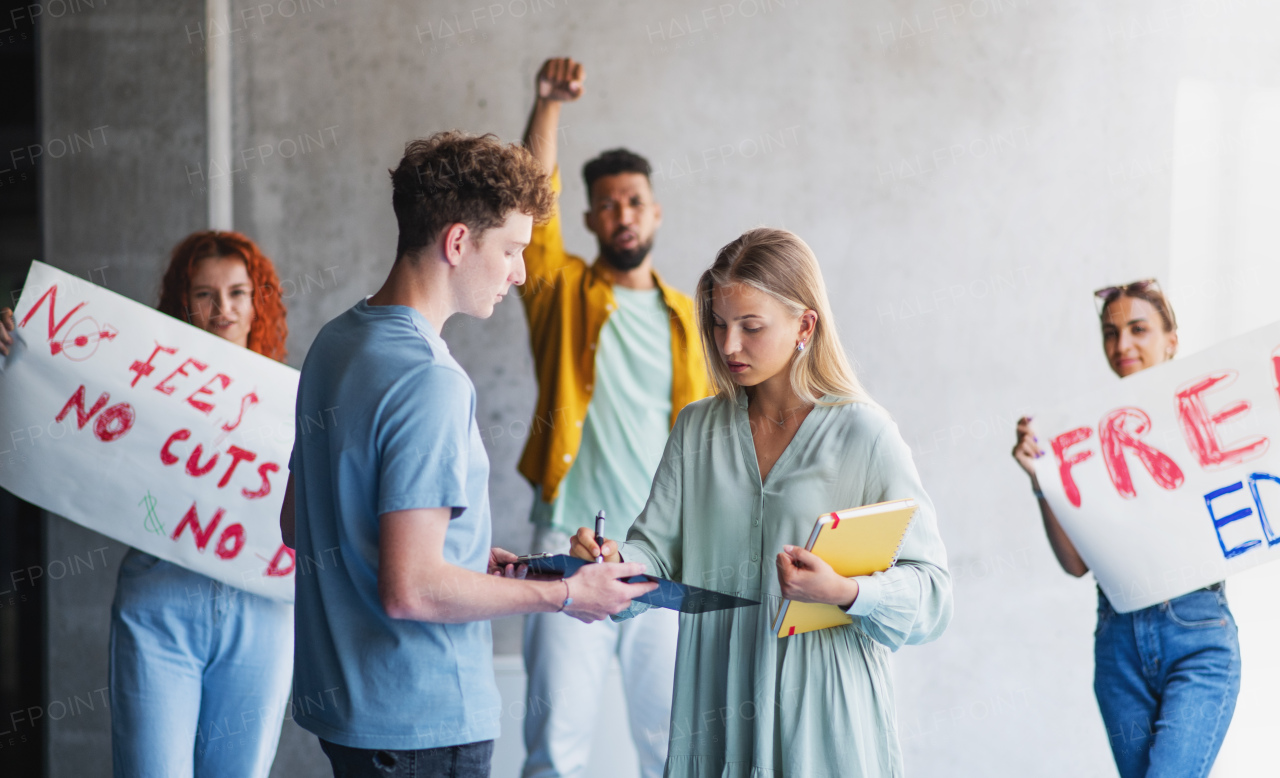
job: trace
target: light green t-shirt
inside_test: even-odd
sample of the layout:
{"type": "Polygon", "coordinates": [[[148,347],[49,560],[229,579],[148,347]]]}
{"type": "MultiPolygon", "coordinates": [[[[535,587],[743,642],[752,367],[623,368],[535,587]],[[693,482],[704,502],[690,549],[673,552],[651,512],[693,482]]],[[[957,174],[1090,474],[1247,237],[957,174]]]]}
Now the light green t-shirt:
{"type": "Polygon", "coordinates": [[[562,482],[557,499],[549,505],[536,494],[531,519],[537,524],[548,525],[572,535],[582,526],[593,526],[594,516],[599,509],[607,510],[607,536],[621,539],[647,501],[654,473],[661,458],[670,429],[672,380],[671,315],[658,289],[640,291],[617,286],[613,288],[616,306],[601,330],[595,358],[595,386],[583,426],[582,442],[575,460],[562,482]]]}

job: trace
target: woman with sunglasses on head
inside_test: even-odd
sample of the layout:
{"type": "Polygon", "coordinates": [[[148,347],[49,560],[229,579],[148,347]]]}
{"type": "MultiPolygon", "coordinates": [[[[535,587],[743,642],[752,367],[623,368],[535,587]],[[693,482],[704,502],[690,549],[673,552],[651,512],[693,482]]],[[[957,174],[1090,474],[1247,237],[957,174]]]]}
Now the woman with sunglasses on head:
{"type": "MultiPolygon", "coordinates": [[[[1095,693],[1121,778],[1195,778],[1208,776],[1230,723],[1240,685],[1240,655],[1236,628],[1221,582],[1174,599],[1130,613],[1117,614],[1100,589],[1098,595],[1098,622],[1095,638],[1095,693]]],[[[1176,353],[1178,342],[1175,314],[1154,279],[1098,290],[1104,352],[1113,371],[1120,379],[1171,359],[1176,353]]],[[[1044,456],[1028,416],[1019,420],[1013,456],[1030,476],[1050,545],[1063,569],[1076,578],[1090,571],[1045,500],[1035,473],[1034,460],[1044,456]]]]}
{"type": "MultiPolygon", "coordinates": [[[[275,755],[292,678],[293,606],[232,587],[136,549],[130,549],[121,563],[112,611],[109,662],[113,771],[117,778],[177,776],[266,778],[275,755]]],[[[279,282],[272,263],[248,237],[234,232],[203,231],[191,234],[175,247],[163,279],[158,310],[269,358],[283,361],[287,329],[279,282]]],[[[0,309],[0,355],[7,354],[13,328],[12,311],[0,309]]]]}

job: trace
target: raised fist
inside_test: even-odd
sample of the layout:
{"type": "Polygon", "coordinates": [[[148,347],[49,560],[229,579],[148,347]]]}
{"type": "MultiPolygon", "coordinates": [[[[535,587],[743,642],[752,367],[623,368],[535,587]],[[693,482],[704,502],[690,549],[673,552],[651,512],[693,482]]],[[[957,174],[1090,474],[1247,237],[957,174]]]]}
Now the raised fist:
{"type": "Polygon", "coordinates": [[[572,101],[578,99],[584,91],[585,74],[583,65],[570,58],[550,58],[542,65],[537,77],[538,98],[559,101],[572,101]]]}

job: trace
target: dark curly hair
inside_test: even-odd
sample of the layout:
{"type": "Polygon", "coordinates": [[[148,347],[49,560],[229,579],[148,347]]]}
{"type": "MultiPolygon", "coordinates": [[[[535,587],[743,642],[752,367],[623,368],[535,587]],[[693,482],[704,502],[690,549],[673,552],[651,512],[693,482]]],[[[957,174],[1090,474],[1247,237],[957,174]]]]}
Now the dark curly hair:
{"type": "Polygon", "coordinates": [[[599,178],[625,173],[639,173],[649,179],[653,170],[647,159],[624,148],[618,148],[605,151],[584,165],[583,174],[588,200],[590,200],[593,185],[599,178]]]}
{"type": "Polygon", "coordinates": [[[254,320],[250,330],[247,346],[250,350],[277,361],[283,361],[287,354],[285,344],[288,332],[285,309],[281,297],[279,280],[271,260],[264,255],[254,241],[241,233],[226,231],[198,231],[187,236],[173,249],[170,262],[164,274],[158,308],[161,312],[190,323],[190,281],[195,265],[201,260],[212,257],[227,257],[244,260],[253,288],[254,320]]]}
{"type": "Polygon", "coordinates": [[[539,224],[550,218],[555,203],[548,176],[534,157],[524,147],[502,143],[492,134],[476,137],[457,131],[447,131],[409,142],[399,166],[390,172],[393,186],[392,202],[399,228],[397,258],[414,254],[433,244],[443,229],[453,224],[462,223],[475,232],[478,241],[486,230],[501,225],[513,210],[528,214],[539,224]]]}

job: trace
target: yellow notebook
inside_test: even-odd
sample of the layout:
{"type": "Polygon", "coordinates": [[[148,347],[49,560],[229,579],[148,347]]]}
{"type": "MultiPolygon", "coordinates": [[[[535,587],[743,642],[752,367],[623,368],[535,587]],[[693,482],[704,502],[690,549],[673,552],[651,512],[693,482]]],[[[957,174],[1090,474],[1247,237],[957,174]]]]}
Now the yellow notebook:
{"type": "MultiPolygon", "coordinates": [[[[887,570],[895,564],[904,538],[917,508],[913,498],[875,504],[822,515],[817,521],[805,548],[826,561],[840,576],[851,577],[887,570]]],[[[797,602],[784,600],[774,622],[774,628],[779,638],[852,623],[852,618],[835,605],[797,602]]]]}

